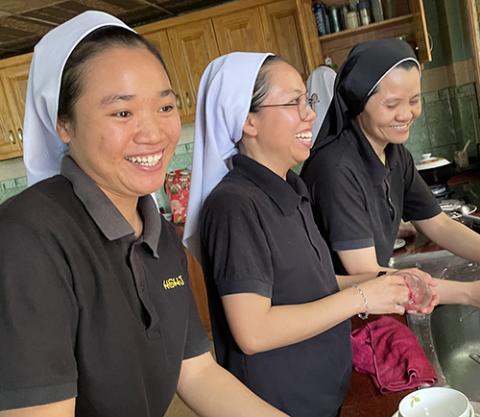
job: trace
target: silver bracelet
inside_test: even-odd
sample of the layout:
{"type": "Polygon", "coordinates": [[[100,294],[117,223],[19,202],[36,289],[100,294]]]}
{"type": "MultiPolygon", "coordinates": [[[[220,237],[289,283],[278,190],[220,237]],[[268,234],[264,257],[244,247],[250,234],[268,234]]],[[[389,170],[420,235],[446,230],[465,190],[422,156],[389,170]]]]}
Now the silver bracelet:
{"type": "Polygon", "coordinates": [[[366,320],[367,319],[369,315],[368,310],[368,304],[366,296],[362,289],[356,284],[353,284],[352,287],[356,289],[361,296],[363,300],[365,309],[365,311],[358,314],[358,318],[359,316],[362,320],[366,320]]]}

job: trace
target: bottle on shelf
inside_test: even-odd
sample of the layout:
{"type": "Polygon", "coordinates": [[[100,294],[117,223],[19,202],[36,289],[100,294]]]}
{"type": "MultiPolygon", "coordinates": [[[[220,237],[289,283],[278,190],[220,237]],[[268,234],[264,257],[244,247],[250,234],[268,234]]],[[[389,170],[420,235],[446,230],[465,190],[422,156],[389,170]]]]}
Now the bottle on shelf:
{"type": "Polygon", "coordinates": [[[317,1],[313,5],[313,12],[315,16],[316,19],[317,29],[320,36],[328,33],[325,18],[324,8],[322,3],[317,1]]]}
{"type": "Polygon", "coordinates": [[[356,10],[354,11],[350,11],[347,13],[346,22],[346,29],[354,29],[359,27],[359,23],[358,14],[356,10]]]}
{"type": "Polygon", "coordinates": [[[340,31],[341,30],[340,21],[340,16],[339,7],[334,6],[330,6],[328,10],[328,14],[329,16],[331,33],[335,33],[340,31]]]}
{"type": "Polygon", "coordinates": [[[369,5],[367,1],[362,1],[357,4],[360,20],[361,26],[365,26],[370,24],[370,18],[369,5]]]}
{"type": "Polygon", "coordinates": [[[384,20],[384,17],[382,4],[381,0],[370,0],[371,10],[374,22],[380,22],[384,20]]]}
{"type": "Polygon", "coordinates": [[[393,18],[397,16],[397,4],[396,0],[382,0],[382,6],[384,14],[385,19],[389,19],[393,18]]]}

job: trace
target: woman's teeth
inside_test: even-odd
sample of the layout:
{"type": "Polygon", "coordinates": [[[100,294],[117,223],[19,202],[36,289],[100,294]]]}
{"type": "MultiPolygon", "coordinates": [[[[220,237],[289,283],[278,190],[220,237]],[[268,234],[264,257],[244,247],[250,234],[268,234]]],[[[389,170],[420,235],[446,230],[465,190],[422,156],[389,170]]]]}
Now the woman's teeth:
{"type": "Polygon", "coordinates": [[[395,129],[402,130],[407,128],[409,124],[404,124],[400,125],[394,125],[390,126],[393,127],[395,129]]]}
{"type": "Polygon", "coordinates": [[[148,167],[152,167],[158,164],[158,163],[161,159],[163,154],[161,153],[162,154],[157,154],[153,155],[138,157],[137,156],[127,157],[125,159],[135,164],[148,167]]]}
{"type": "Polygon", "coordinates": [[[299,140],[303,142],[311,142],[312,138],[312,132],[310,131],[308,132],[301,132],[296,134],[295,137],[299,140]]]}

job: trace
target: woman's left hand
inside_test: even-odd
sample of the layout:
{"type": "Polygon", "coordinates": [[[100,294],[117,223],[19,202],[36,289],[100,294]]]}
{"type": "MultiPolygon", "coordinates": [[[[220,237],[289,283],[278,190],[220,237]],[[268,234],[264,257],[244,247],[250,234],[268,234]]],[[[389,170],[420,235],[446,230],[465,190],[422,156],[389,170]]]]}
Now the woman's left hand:
{"type": "MultiPolygon", "coordinates": [[[[395,272],[394,275],[402,275],[402,273],[411,274],[416,276],[420,278],[424,283],[428,285],[431,293],[431,297],[430,301],[428,305],[419,309],[409,310],[407,305],[406,310],[407,312],[413,314],[430,314],[433,310],[439,303],[440,299],[439,295],[436,289],[437,283],[431,275],[417,268],[411,268],[407,269],[403,269],[395,272]]],[[[478,289],[478,300],[480,303],[480,286],[478,289]]]]}

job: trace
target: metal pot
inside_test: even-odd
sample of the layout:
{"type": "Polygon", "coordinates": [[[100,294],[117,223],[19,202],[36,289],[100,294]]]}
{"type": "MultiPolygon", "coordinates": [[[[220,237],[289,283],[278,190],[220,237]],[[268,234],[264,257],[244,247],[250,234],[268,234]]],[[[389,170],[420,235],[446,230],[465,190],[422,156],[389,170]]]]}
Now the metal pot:
{"type": "Polygon", "coordinates": [[[443,158],[430,158],[425,160],[420,161],[416,166],[419,173],[424,180],[428,185],[446,184],[448,180],[454,175],[454,169],[453,164],[449,161],[443,158]]]}

